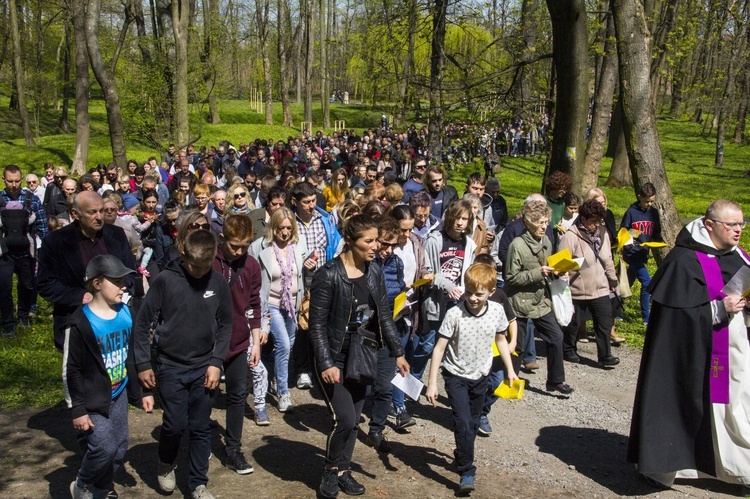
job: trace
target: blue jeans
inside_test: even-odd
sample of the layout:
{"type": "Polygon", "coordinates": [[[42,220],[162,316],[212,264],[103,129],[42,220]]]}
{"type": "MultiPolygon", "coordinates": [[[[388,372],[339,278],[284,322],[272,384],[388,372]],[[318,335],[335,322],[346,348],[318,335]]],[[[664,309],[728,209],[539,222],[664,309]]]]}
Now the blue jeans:
{"type": "MultiPolygon", "coordinates": [[[[399,326],[401,321],[396,323],[401,335],[401,344],[405,351],[407,351],[407,346],[409,346],[408,350],[411,350],[417,338],[411,339],[411,328],[405,325],[403,327],[407,331],[403,332],[399,326]]],[[[394,386],[392,390],[392,402],[397,413],[405,408],[405,396],[404,392],[394,386]]]]}
{"type": "Polygon", "coordinates": [[[441,323],[440,321],[428,321],[428,332],[423,336],[418,336],[414,342],[406,347],[412,346],[407,353],[407,360],[410,364],[410,371],[413,376],[420,380],[422,379],[427,363],[431,356],[436,342],[437,333],[441,323]]]}
{"type": "MultiPolygon", "coordinates": [[[[533,321],[528,321],[521,349],[523,355],[522,359],[524,364],[533,362],[537,360],[535,345],[535,329],[533,321]]],[[[519,348],[515,349],[518,353],[519,348]]]]}
{"type": "Polygon", "coordinates": [[[276,307],[269,306],[270,316],[270,325],[275,350],[274,361],[275,376],[277,384],[277,392],[279,396],[289,394],[288,381],[290,358],[290,354],[294,343],[296,331],[296,325],[293,316],[289,313],[276,307]]]}
{"type": "Polygon", "coordinates": [[[648,292],[647,289],[651,281],[651,277],[646,266],[646,261],[635,259],[626,263],[628,264],[627,273],[629,282],[632,286],[636,278],[641,284],[640,300],[642,319],[644,323],[648,322],[650,314],[650,304],[651,296],[648,292]]]}
{"type": "MultiPolygon", "coordinates": [[[[495,369],[495,363],[493,359],[493,368],[488,377],[488,384],[481,415],[486,416],[490,413],[492,405],[496,402],[498,398],[494,393],[498,386],[503,382],[505,375],[504,366],[498,369],[495,369]]],[[[495,360],[499,358],[496,356],[495,360]]]]}

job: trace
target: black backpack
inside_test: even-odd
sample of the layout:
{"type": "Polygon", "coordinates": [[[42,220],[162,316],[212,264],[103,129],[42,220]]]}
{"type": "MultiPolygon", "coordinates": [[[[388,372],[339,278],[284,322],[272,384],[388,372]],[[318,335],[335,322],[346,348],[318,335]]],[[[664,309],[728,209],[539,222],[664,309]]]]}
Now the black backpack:
{"type": "Polygon", "coordinates": [[[6,209],[7,202],[4,197],[0,196],[0,228],[2,235],[0,239],[0,254],[5,254],[11,251],[26,250],[30,250],[33,256],[35,252],[36,245],[33,237],[34,231],[34,227],[30,222],[30,218],[33,211],[31,205],[33,201],[33,193],[29,190],[25,190],[25,197],[22,209],[6,209]]]}

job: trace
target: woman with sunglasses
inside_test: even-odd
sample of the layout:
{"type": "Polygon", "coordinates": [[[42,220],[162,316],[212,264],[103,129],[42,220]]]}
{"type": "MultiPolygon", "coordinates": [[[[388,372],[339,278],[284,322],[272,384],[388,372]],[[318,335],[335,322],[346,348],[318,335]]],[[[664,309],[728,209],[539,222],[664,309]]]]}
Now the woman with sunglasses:
{"type": "Polygon", "coordinates": [[[291,410],[293,405],[289,391],[288,381],[292,347],[294,343],[297,325],[297,315],[304,293],[303,269],[315,270],[316,262],[313,258],[304,259],[307,253],[304,243],[300,243],[294,214],[286,206],[278,209],[271,215],[266,231],[266,236],[255,241],[250,248],[250,254],[260,262],[262,279],[261,296],[267,297],[268,310],[274,347],[274,366],[271,372],[271,393],[275,391],[278,398],[278,408],[281,413],[291,410]]]}
{"type": "Polygon", "coordinates": [[[226,211],[229,213],[238,213],[249,214],[254,207],[250,205],[250,194],[246,186],[242,184],[233,184],[227,191],[227,206],[226,211]]]}

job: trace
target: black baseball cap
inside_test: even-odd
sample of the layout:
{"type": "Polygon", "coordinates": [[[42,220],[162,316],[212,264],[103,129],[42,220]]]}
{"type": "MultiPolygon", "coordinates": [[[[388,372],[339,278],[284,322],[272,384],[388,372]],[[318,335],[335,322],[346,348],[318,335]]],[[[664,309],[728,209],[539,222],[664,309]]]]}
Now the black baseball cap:
{"type": "Polygon", "coordinates": [[[115,256],[107,254],[108,255],[97,255],[90,261],[86,268],[84,280],[87,282],[96,277],[102,275],[111,278],[120,278],[132,273],[135,273],[135,271],[124,266],[115,256]]]}

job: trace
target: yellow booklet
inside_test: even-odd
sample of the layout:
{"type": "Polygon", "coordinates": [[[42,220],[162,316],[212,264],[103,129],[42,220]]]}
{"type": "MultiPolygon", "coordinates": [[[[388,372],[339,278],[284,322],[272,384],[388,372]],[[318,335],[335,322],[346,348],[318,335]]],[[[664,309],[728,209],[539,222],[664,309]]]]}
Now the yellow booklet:
{"type": "Polygon", "coordinates": [[[574,259],[569,249],[566,248],[552,255],[547,258],[547,264],[558,272],[566,272],[572,270],[576,270],[580,269],[583,262],[583,258],[574,259]]]}
{"type": "Polygon", "coordinates": [[[654,242],[643,242],[639,244],[641,247],[656,248],[666,247],[667,245],[666,243],[662,242],[658,242],[652,241],[654,242]]]}
{"type": "Polygon", "coordinates": [[[406,292],[402,292],[394,298],[393,313],[393,319],[396,320],[399,314],[404,308],[407,304],[407,299],[406,292]]]}
{"type": "Polygon", "coordinates": [[[415,283],[412,284],[412,288],[416,288],[418,287],[432,282],[433,279],[426,279],[422,278],[424,279],[419,279],[413,282],[415,283]]]}
{"type": "Polygon", "coordinates": [[[511,382],[508,380],[504,380],[493,393],[497,396],[504,399],[522,399],[523,397],[525,386],[525,380],[520,379],[516,379],[511,382]]]}

